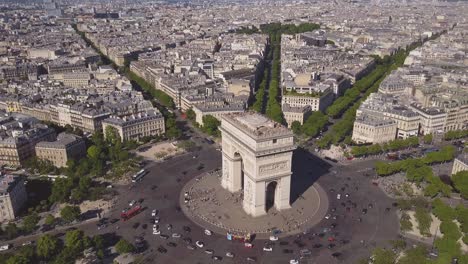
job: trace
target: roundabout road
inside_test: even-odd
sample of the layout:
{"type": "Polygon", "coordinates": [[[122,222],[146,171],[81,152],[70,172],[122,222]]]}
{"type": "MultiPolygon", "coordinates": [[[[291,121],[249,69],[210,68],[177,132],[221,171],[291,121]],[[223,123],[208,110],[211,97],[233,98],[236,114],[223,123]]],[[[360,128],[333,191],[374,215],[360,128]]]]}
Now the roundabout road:
{"type": "MultiPolygon", "coordinates": [[[[388,212],[384,209],[391,206],[392,201],[381,190],[371,184],[370,178],[359,172],[373,164],[365,162],[342,166],[327,163],[318,158],[300,150],[294,155],[293,170],[302,172],[292,179],[293,189],[299,189],[303,186],[309,186],[315,182],[319,183],[328,195],[330,219],[317,219],[318,223],[303,234],[282,238],[273,245],[273,252],[266,252],[262,250],[265,240],[258,239],[253,242],[254,248],[244,248],[242,243],[227,241],[225,236],[218,235],[206,236],[201,228],[186,217],[179,206],[180,193],[184,185],[192,179],[220,167],[222,154],[211,145],[204,144],[202,149],[190,155],[176,157],[162,163],[152,163],[147,168],[149,172],[140,183],[135,184],[130,190],[128,185],[118,187],[119,195],[115,207],[107,218],[119,218],[120,211],[132,200],[144,199],[142,205],[147,209],[125,222],[120,221],[99,231],[94,225],[84,229],[88,234],[105,233],[112,233],[132,241],[139,235],[143,236],[149,247],[143,254],[148,263],[246,263],[246,257],[255,257],[258,263],[289,263],[290,258],[298,258],[300,249],[308,249],[312,252],[311,257],[300,263],[354,263],[361,257],[368,256],[371,249],[378,245],[385,245],[386,241],[397,238],[398,223],[394,207],[388,212]],[[158,209],[161,220],[159,224],[163,234],[181,233],[182,238],[170,238],[166,241],[158,235],[152,235],[151,210],[158,209]],[[198,240],[205,242],[205,247],[201,249],[189,250],[181,239],[188,237],[194,242],[198,240]],[[215,256],[222,256],[222,262],[212,260],[211,255],[205,254],[204,249],[212,249],[215,256]],[[329,237],[336,239],[333,249],[327,249],[329,237]],[[156,250],[161,245],[168,251],[163,254],[156,250]],[[225,254],[229,251],[235,254],[234,259],[227,258],[225,254]],[[337,259],[330,256],[335,251],[341,254],[337,259]],[[189,233],[183,231],[184,226],[191,227],[189,233]],[[173,227],[170,232],[165,228],[170,223],[173,227]],[[175,247],[168,246],[167,242],[175,242],[175,247]],[[364,207],[368,210],[366,214],[361,214],[364,207]],[[339,201],[336,197],[338,193],[342,196],[339,201]]],[[[295,199],[300,197],[298,192],[295,199]]]]}

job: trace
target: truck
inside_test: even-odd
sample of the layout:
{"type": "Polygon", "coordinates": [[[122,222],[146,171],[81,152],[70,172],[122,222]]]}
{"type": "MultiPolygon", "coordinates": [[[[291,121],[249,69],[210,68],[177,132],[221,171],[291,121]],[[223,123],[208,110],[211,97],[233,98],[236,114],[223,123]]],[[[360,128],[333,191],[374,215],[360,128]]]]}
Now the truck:
{"type": "Polygon", "coordinates": [[[131,218],[140,212],[142,208],[140,205],[135,205],[135,206],[123,210],[120,216],[125,221],[131,218]]]}

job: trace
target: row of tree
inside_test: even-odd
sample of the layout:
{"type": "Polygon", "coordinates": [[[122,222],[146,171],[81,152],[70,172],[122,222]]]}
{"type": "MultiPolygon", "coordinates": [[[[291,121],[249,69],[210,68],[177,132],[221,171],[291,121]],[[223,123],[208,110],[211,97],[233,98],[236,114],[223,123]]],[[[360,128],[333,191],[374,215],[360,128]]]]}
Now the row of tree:
{"type": "Polygon", "coordinates": [[[320,28],[320,24],[310,23],[302,23],[298,25],[292,24],[270,23],[268,24],[264,24],[260,25],[260,29],[262,33],[271,34],[278,34],[276,33],[285,34],[295,34],[307,32],[316,30],[320,28]]]}
{"type": "Polygon", "coordinates": [[[331,118],[342,117],[339,121],[335,122],[329,132],[322,139],[317,142],[317,146],[320,148],[326,148],[330,146],[330,144],[336,144],[344,140],[346,144],[352,143],[350,135],[353,129],[354,123],[356,116],[356,112],[362,102],[372,93],[377,91],[380,84],[390,72],[403,65],[404,61],[410,50],[407,50],[400,50],[392,56],[385,56],[383,59],[376,61],[378,65],[370,74],[358,81],[356,83],[352,88],[345,92],[345,95],[339,98],[329,107],[327,109],[327,113],[331,118]],[[347,99],[339,99],[343,97],[347,99]],[[348,108],[353,103],[352,107],[348,108]]]}
{"type": "MultiPolygon", "coordinates": [[[[47,234],[42,236],[37,240],[35,245],[22,246],[14,255],[10,254],[5,254],[1,255],[0,260],[1,263],[12,264],[47,263],[62,264],[73,263],[78,259],[83,258],[83,252],[87,249],[92,249],[96,252],[96,256],[101,259],[104,257],[104,251],[106,247],[111,246],[100,234],[93,237],[89,237],[79,230],[70,230],[65,233],[65,238],[61,240],[51,235],[47,234]]],[[[115,249],[118,249],[117,244],[115,249]]]]}
{"type": "Polygon", "coordinates": [[[450,161],[454,159],[455,155],[455,148],[452,146],[445,146],[438,151],[429,153],[425,156],[421,158],[413,159],[408,159],[400,161],[394,162],[389,162],[377,161],[375,165],[376,173],[380,176],[386,176],[394,174],[402,171],[406,171],[412,167],[420,167],[423,165],[428,165],[450,161]]]}
{"type": "Polygon", "coordinates": [[[466,130],[459,130],[449,131],[445,133],[444,138],[444,139],[448,141],[449,140],[459,139],[468,137],[468,129],[464,129],[466,130]]]}
{"type": "Polygon", "coordinates": [[[396,139],[386,143],[382,144],[376,144],[361,146],[353,146],[351,150],[351,154],[355,157],[357,157],[380,154],[389,151],[395,151],[404,149],[412,147],[416,147],[419,145],[419,141],[418,137],[412,137],[405,139],[396,139]]]}
{"type": "Polygon", "coordinates": [[[280,123],[284,123],[284,119],[281,107],[280,88],[280,79],[281,69],[280,62],[281,56],[280,52],[281,44],[281,35],[277,33],[270,33],[271,46],[272,44],[273,59],[271,69],[269,86],[268,93],[268,98],[265,112],[268,117],[280,123]]]}

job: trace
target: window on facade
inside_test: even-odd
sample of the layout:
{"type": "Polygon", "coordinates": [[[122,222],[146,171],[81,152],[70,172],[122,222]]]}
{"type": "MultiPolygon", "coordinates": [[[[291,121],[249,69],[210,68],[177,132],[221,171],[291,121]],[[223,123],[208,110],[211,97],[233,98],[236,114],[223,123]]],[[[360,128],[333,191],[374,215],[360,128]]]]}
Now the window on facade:
{"type": "Polygon", "coordinates": [[[277,143],[277,139],[273,139],[273,144],[276,144],[277,143]]]}

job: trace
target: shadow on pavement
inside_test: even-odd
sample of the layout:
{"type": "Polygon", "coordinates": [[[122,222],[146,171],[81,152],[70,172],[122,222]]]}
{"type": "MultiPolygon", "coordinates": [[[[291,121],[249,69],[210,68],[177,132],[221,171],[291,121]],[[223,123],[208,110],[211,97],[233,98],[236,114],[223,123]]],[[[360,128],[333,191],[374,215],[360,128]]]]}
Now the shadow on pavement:
{"type": "Polygon", "coordinates": [[[292,170],[291,185],[290,202],[291,204],[295,202],[305,191],[317,181],[322,175],[327,174],[332,166],[328,163],[304,149],[299,148],[293,153],[292,170]]]}

